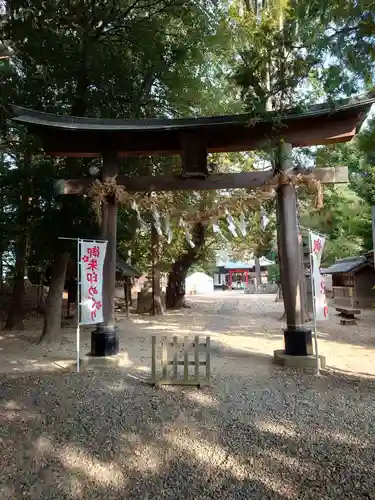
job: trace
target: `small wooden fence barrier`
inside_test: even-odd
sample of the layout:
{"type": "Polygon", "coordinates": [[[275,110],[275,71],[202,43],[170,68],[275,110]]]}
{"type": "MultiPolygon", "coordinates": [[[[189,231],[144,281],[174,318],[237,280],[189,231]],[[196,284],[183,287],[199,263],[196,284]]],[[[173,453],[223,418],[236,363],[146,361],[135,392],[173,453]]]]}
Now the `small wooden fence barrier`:
{"type": "Polygon", "coordinates": [[[206,337],[205,343],[200,343],[200,336],[195,336],[194,342],[190,342],[188,337],[184,337],[183,341],[175,335],[171,343],[166,336],[162,338],[161,345],[161,355],[158,357],[157,348],[157,341],[156,336],[152,336],[152,364],[150,384],[157,386],[160,385],[172,385],[195,386],[200,387],[204,385],[210,385],[210,337],[206,337]],[[168,348],[172,348],[172,359],[168,360],[168,348]],[[205,367],[205,374],[202,376],[200,369],[201,365],[205,367]],[[178,368],[179,366],[183,366],[183,372],[181,378],[178,368]],[[200,361],[200,353],[205,354],[205,361],[200,361]],[[190,374],[189,367],[194,365],[194,374],[190,374]],[[189,359],[189,354],[194,353],[194,361],[189,359]],[[158,359],[160,363],[161,370],[157,370],[158,359]],[[173,367],[171,375],[169,367],[173,367]],[[183,360],[178,359],[183,355],[183,360]]]}

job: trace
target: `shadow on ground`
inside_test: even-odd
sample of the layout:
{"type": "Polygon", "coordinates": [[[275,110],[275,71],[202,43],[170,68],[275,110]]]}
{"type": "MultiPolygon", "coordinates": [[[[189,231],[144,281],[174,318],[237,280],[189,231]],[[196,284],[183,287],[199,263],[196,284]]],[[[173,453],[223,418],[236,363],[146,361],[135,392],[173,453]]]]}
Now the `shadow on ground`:
{"type": "Polygon", "coordinates": [[[180,499],[271,499],[278,500],[323,498],[328,499],[369,499],[375,490],[374,463],[375,386],[367,381],[328,375],[319,378],[276,368],[258,378],[235,375],[225,377],[218,373],[214,376],[213,387],[202,390],[169,388],[156,390],[139,381],[137,371],[115,371],[110,373],[50,374],[0,377],[1,415],[2,471],[0,494],[2,500],[35,499],[180,499]]]}

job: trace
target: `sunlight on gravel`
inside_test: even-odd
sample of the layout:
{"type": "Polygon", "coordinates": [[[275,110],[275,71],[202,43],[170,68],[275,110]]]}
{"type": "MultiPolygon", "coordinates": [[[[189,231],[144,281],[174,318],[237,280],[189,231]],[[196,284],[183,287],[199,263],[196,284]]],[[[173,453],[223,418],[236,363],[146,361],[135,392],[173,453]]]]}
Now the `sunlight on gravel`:
{"type": "MultiPolygon", "coordinates": [[[[23,335],[0,341],[6,353],[0,376],[0,431],[1,457],[0,500],[62,500],[160,500],[218,500],[246,499],[275,500],[370,500],[375,498],[375,400],[374,357],[373,324],[369,315],[353,330],[340,327],[338,319],[333,316],[320,335],[320,349],[336,372],[329,371],[319,376],[279,368],[271,363],[272,351],[282,346],[282,307],[270,298],[229,295],[223,293],[211,298],[190,300],[191,309],[159,318],[119,319],[122,352],[128,361],[123,367],[77,373],[57,367],[75,358],[74,328],[66,329],[62,344],[35,348],[23,335]],[[212,387],[200,390],[166,386],[156,390],[143,382],[150,368],[150,335],[185,335],[186,331],[193,335],[210,335],[212,340],[212,387]]],[[[82,334],[82,350],[89,349],[90,329],[82,334]]]]}

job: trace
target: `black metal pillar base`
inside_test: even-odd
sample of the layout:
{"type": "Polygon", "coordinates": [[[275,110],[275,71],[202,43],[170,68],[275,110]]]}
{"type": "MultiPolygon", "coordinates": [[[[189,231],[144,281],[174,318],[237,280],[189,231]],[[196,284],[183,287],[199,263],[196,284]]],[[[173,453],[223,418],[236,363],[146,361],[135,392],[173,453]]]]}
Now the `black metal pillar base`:
{"type": "Polygon", "coordinates": [[[305,328],[301,326],[295,327],[289,327],[284,331],[285,354],[293,356],[304,356],[313,355],[312,334],[311,330],[305,328]]]}
{"type": "Polygon", "coordinates": [[[117,331],[117,327],[102,326],[98,326],[96,330],[92,331],[91,336],[91,350],[90,355],[94,357],[113,356],[119,354],[119,340],[117,331]]]}

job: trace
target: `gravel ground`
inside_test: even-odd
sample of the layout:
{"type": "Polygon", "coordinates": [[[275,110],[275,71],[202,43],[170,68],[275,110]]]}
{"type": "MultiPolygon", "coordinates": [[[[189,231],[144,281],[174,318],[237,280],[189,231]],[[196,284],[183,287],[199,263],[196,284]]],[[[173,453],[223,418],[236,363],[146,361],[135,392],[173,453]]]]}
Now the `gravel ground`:
{"type": "Polygon", "coordinates": [[[326,375],[319,378],[270,367],[267,377],[222,376],[215,374],[213,387],[202,390],[169,388],[155,390],[136,379],[136,372],[86,373],[80,375],[55,373],[33,374],[26,376],[4,376],[0,378],[2,450],[0,500],[31,499],[194,499],[351,499],[375,499],[375,451],[374,442],[375,420],[375,387],[372,381],[326,375]]]}
{"type": "MultiPolygon", "coordinates": [[[[375,373],[373,362],[374,356],[373,317],[369,315],[355,327],[344,329],[334,315],[319,336],[320,348],[334,367],[357,373],[344,376],[327,372],[319,378],[274,366],[270,361],[273,349],[282,347],[281,305],[266,297],[237,296],[223,293],[213,297],[192,299],[192,309],[158,318],[140,317],[119,320],[122,350],[129,356],[129,364],[118,371],[73,373],[69,369],[49,372],[53,363],[57,369],[57,360],[75,359],[75,327],[65,329],[64,341],[47,346],[35,346],[29,341],[38,336],[38,324],[24,333],[0,336],[0,391],[0,435],[1,451],[0,500],[37,499],[97,500],[134,499],[271,499],[280,500],[375,499],[375,379],[367,375],[375,373]],[[174,388],[153,389],[141,382],[150,365],[150,339],[151,335],[211,335],[213,386],[202,390],[174,388]]],[[[91,329],[82,330],[82,352],[88,349],[91,329]]]]}

